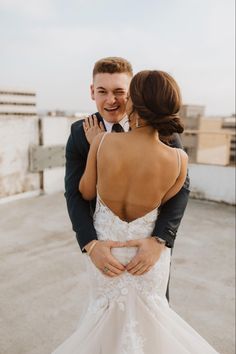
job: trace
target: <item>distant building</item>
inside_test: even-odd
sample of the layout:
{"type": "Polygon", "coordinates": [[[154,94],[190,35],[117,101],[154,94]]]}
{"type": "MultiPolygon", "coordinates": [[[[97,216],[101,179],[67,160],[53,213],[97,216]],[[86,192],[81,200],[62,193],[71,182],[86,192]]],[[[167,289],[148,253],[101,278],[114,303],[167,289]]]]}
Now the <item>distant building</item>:
{"type": "Polygon", "coordinates": [[[200,120],[200,124],[198,134],[197,162],[197,163],[201,163],[221,165],[228,165],[230,162],[230,147],[231,135],[229,132],[222,130],[222,118],[214,117],[205,117],[200,120]]]}
{"type": "Polygon", "coordinates": [[[198,139],[199,137],[197,133],[195,132],[199,130],[201,117],[203,117],[205,112],[205,106],[199,105],[182,105],[180,112],[180,115],[184,122],[184,124],[185,130],[182,138],[184,147],[189,157],[189,161],[192,162],[196,162],[197,160],[198,139]]]}
{"type": "Polygon", "coordinates": [[[223,118],[222,127],[225,131],[226,130],[231,133],[230,152],[230,161],[231,163],[235,163],[236,159],[236,118],[235,114],[230,117],[227,117],[223,118]]]}
{"type": "Polygon", "coordinates": [[[223,118],[215,117],[204,117],[205,106],[189,105],[184,105],[181,110],[180,114],[184,121],[185,129],[182,138],[184,147],[189,157],[190,163],[200,163],[224,165],[228,165],[231,160],[231,147],[234,146],[234,154],[235,152],[235,138],[232,144],[232,132],[223,128],[223,118]]]}
{"type": "Polygon", "coordinates": [[[44,116],[57,117],[65,117],[76,118],[79,120],[89,116],[90,114],[87,112],[72,111],[58,110],[53,110],[51,111],[40,112],[39,115],[39,116],[44,117],[44,116]]]}
{"type": "Polygon", "coordinates": [[[0,118],[6,116],[37,116],[36,103],[36,93],[31,91],[15,90],[10,90],[0,89],[0,118]]]}
{"type": "Polygon", "coordinates": [[[200,118],[204,116],[205,114],[205,106],[199,105],[182,105],[180,112],[180,116],[183,118],[186,130],[189,129],[198,129],[200,120],[200,118]]]}
{"type": "Polygon", "coordinates": [[[56,110],[52,111],[47,111],[47,116],[56,117],[66,117],[67,115],[65,111],[61,110],[56,110]]]}

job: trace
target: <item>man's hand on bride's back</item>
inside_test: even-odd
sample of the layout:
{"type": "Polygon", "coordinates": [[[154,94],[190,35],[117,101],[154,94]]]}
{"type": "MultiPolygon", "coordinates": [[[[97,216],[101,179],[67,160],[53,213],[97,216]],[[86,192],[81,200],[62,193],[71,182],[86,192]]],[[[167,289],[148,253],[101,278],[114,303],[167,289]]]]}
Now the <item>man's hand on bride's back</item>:
{"type": "Polygon", "coordinates": [[[138,247],[138,252],[131,261],[127,264],[126,269],[128,272],[134,275],[141,275],[149,271],[155,264],[159,260],[161,253],[166,246],[163,244],[158,243],[154,237],[150,237],[142,239],[127,241],[126,243],[126,247],[138,247]]]}
{"type": "Polygon", "coordinates": [[[90,255],[90,257],[92,261],[99,270],[104,274],[111,277],[119,276],[121,274],[126,270],[125,266],[120,263],[112,254],[111,252],[111,248],[116,247],[124,247],[125,243],[118,242],[114,241],[97,241],[96,245],[94,246],[92,251],[90,255]]]}

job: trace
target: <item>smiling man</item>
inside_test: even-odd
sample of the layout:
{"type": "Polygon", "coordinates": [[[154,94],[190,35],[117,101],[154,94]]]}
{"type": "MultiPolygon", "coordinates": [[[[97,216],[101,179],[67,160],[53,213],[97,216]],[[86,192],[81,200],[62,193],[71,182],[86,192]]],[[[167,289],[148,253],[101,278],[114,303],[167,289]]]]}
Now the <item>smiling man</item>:
{"type": "Polygon", "coordinates": [[[104,120],[111,123],[118,122],[125,116],[125,112],[127,97],[127,93],[132,76],[127,73],[116,73],[112,74],[106,73],[98,73],[94,75],[93,83],[91,86],[91,93],[92,99],[96,101],[97,108],[99,112],[102,116],[104,120]]]}
{"type": "MultiPolygon", "coordinates": [[[[78,121],[72,124],[71,131],[67,144],[66,151],[66,157],[65,194],[69,214],[77,239],[82,251],[88,253],[96,267],[103,271],[109,268],[113,270],[110,276],[117,276],[126,270],[135,276],[137,265],[141,263],[151,266],[155,264],[159,258],[163,247],[173,247],[176,234],[187,204],[189,192],[188,187],[189,183],[188,176],[184,186],[177,195],[166,203],[161,209],[153,233],[153,238],[146,238],[142,243],[136,255],[128,265],[123,265],[111,254],[111,247],[119,247],[119,243],[111,241],[97,241],[97,235],[93,223],[93,215],[96,200],[89,202],[84,200],[78,189],[79,182],[84,172],[90,144],[96,134],[102,131],[114,132],[129,131],[128,119],[126,115],[126,106],[129,87],[133,75],[132,66],[128,61],[122,58],[114,57],[107,57],[96,62],[93,71],[93,81],[91,85],[91,98],[95,100],[98,112],[84,121],[78,121]]],[[[182,147],[178,136],[172,142],[173,147],[182,147]]]]}

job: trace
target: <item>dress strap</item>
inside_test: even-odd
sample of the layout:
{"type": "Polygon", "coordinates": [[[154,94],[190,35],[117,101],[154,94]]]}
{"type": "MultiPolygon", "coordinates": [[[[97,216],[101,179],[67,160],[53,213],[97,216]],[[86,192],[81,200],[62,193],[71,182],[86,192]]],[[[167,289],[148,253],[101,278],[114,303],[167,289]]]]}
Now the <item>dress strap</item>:
{"type": "Polygon", "coordinates": [[[177,156],[178,167],[178,171],[177,178],[179,177],[181,170],[181,162],[180,149],[178,148],[174,149],[176,150],[177,156]]]}
{"type": "Polygon", "coordinates": [[[102,137],[98,146],[97,153],[97,158],[102,144],[106,135],[109,133],[107,132],[105,132],[102,137]]]}

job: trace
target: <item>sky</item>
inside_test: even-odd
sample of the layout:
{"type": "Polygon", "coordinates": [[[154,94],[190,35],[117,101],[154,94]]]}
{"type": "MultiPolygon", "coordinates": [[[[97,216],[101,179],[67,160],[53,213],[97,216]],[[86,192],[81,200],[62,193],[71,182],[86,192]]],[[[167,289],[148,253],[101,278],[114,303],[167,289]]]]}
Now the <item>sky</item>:
{"type": "Polygon", "coordinates": [[[206,105],[206,115],[230,115],[235,112],[234,93],[235,60],[234,33],[235,20],[234,15],[234,0],[72,0],[0,0],[0,89],[5,88],[31,89],[37,92],[37,105],[39,110],[48,109],[76,110],[89,112],[95,110],[95,106],[90,97],[91,74],[95,61],[105,56],[122,56],[132,63],[135,73],[145,69],[154,69],[167,71],[176,79],[180,86],[184,103],[206,105]]]}

